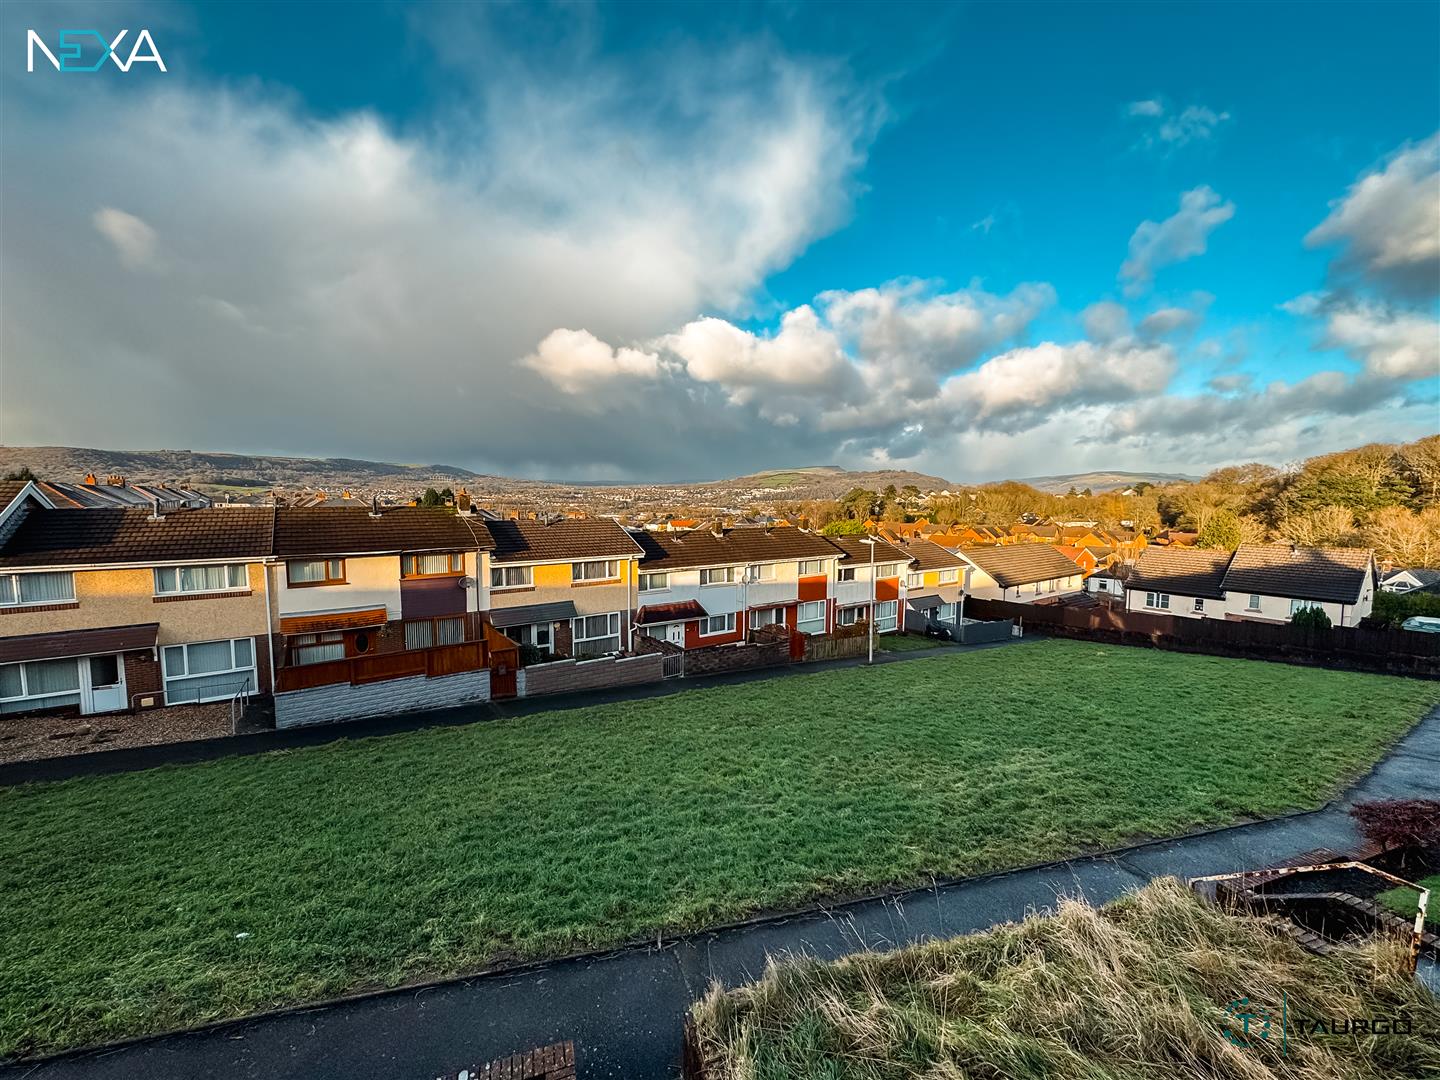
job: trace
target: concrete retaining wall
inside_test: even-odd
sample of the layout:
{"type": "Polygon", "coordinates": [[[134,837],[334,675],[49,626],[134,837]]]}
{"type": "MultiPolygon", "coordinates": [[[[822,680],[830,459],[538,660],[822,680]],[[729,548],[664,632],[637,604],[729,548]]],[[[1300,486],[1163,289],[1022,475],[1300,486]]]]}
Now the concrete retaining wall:
{"type": "Polygon", "coordinates": [[[488,701],[490,696],[488,669],[434,678],[416,676],[361,685],[339,684],[275,694],[275,726],[280,729],[331,723],[410,711],[488,701]]]}
{"type": "Polygon", "coordinates": [[[656,653],[622,658],[608,657],[586,660],[568,660],[530,666],[517,673],[517,692],[519,697],[584,691],[657,682],[663,678],[663,658],[656,653]]]}

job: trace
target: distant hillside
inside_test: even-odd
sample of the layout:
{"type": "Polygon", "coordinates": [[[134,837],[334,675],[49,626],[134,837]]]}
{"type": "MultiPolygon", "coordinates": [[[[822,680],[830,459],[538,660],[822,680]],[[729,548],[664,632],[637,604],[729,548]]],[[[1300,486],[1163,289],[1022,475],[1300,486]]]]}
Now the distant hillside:
{"type": "Polygon", "coordinates": [[[901,488],[911,484],[924,491],[944,489],[952,486],[949,481],[936,476],[904,470],[849,471],[833,465],[775,470],[743,476],[711,486],[731,488],[749,488],[784,491],[787,498],[833,498],[857,487],[879,491],[890,485],[901,488]]]}
{"type": "Polygon", "coordinates": [[[1091,472],[1078,474],[1069,474],[1023,478],[1018,481],[1044,492],[1056,494],[1066,494],[1072,487],[1082,491],[1087,488],[1096,493],[1122,489],[1141,483],[1158,484],[1199,481],[1202,477],[1184,474],[1129,472],[1091,472]]]}

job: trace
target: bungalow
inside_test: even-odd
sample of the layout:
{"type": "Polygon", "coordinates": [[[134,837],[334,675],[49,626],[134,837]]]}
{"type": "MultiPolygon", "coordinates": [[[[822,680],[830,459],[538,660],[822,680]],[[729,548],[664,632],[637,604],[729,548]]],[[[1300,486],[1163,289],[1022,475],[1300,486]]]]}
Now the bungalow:
{"type": "Polygon", "coordinates": [[[969,564],[961,556],[928,540],[914,540],[901,547],[911,557],[905,583],[904,626],[907,631],[923,633],[934,624],[944,624],[952,629],[958,625],[969,564]]]}
{"type": "Polygon", "coordinates": [[[1418,591],[1431,592],[1440,592],[1440,569],[1412,568],[1392,570],[1381,577],[1379,587],[1383,591],[1395,593],[1406,593],[1418,591]]]}
{"type": "Polygon", "coordinates": [[[873,605],[876,633],[886,633],[898,630],[901,592],[901,579],[911,558],[906,551],[882,540],[844,536],[827,538],[829,543],[841,554],[836,566],[834,595],[836,608],[835,626],[849,626],[866,621],[873,605]]]}
{"type": "Polygon", "coordinates": [[[967,594],[975,597],[1020,603],[1031,603],[1082,590],[1082,572],[1076,564],[1049,544],[1022,543],[1003,547],[963,549],[957,553],[972,567],[967,594]]]}
{"type": "Polygon", "coordinates": [[[0,527],[0,713],[72,710],[90,714],[171,704],[220,700],[269,687],[270,671],[264,562],[270,552],[273,512],[265,508],[189,509],[158,515],[144,508],[51,509],[48,496],[24,489],[7,501],[0,527]]]}
{"type": "Polygon", "coordinates": [[[690,649],[745,641],[748,631],[780,623],[799,633],[823,634],[833,626],[834,614],[830,586],[840,554],[828,539],[801,529],[743,526],[726,529],[700,530],[682,534],[644,533],[634,537],[645,552],[638,566],[636,627],[639,632],[690,649]]]}
{"type": "Polygon", "coordinates": [[[552,521],[492,521],[483,523],[493,540],[488,579],[489,620],[510,639],[559,657],[597,656],[629,650],[636,602],[637,565],[646,552],[632,535],[612,519],[566,520],[552,521]]]}
{"type": "Polygon", "coordinates": [[[1286,545],[1241,545],[1234,553],[1172,546],[1146,548],[1126,585],[1126,608],[1192,618],[1216,617],[1284,623],[1303,607],[1323,608],[1335,626],[1354,626],[1371,612],[1376,579],[1372,553],[1365,549],[1337,548],[1308,548],[1286,545]]]}

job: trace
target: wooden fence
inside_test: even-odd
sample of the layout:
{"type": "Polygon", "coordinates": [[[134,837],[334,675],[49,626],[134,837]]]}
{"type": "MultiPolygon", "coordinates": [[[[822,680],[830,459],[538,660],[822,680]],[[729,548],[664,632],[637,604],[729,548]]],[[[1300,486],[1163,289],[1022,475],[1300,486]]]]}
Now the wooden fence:
{"type": "Polygon", "coordinates": [[[1400,630],[1381,630],[1353,627],[1307,630],[1287,624],[1220,619],[1198,619],[1134,612],[1104,605],[1088,607],[1025,604],[969,598],[966,615],[982,619],[1019,619],[1026,628],[1063,636],[1173,650],[1435,678],[1440,678],[1440,635],[1400,630]]]}
{"type": "Polygon", "coordinates": [[[486,647],[482,642],[474,641],[422,649],[381,653],[315,664],[286,667],[277,671],[277,691],[286,692],[342,683],[359,685],[413,676],[439,677],[487,667],[486,647]]]}

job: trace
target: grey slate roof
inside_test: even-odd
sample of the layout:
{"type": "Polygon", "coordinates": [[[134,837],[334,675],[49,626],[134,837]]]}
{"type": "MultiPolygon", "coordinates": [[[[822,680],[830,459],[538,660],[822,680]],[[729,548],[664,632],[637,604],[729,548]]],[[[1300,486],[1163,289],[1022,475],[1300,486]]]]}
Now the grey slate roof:
{"type": "Polygon", "coordinates": [[[706,529],[681,532],[647,532],[633,536],[645,553],[640,565],[642,571],[721,566],[794,560],[798,561],[837,557],[838,552],[829,540],[817,534],[793,527],[766,528],[754,526],[723,529],[719,536],[706,529]]]}
{"type": "Polygon", "coordinates": [[[1142,550],[1126,583],[1127,589],[1150,591],[1221,600],[1225,592],[1224,579],[1232,557],[1232,552],[1203,549],[1149,546],[1142,550]]]}
{"type": "Polygon", "coordinates": [[[1059,578],[1079,576],[1082,572],[1078,565],[1047,543],[1021,543],[997,547],[979,547],[963,549],[962,554],[1003,587],[1010,587],[1059,578]]]}
{"type": "Polygon", "coordinates": [[[1353,604],[1360,600],[1372,559],[1371,550],[1356,548],[1307,548],[1284,545],[1241,545],[1236,551],[1223,580],[1224,591],[1245,594],[1258,594],[1322,602],[1353,604]]]}
{"type": "Polygon", "coordinates": [[[550,524],[534,521],[487,521],[482,523],[494,540],[492,560],[496,564],[523,562],[554,562],[606,558],[627,558],[641,554],[643,550],[625,529],[613,520],[586,520],[564,519],[550,524]]]}
{"type": "Polygon", "coordinates": [[[499,629],[515,626],[557,622],[574,618],[578,615],[574,602],[567,600],[516,607],[495,609],[490,612],[491,622],[499,629]]]}
{"type": "Polygon", "coordinates": [[[178,510],[154,521],[148,509],[111,508],[35,510],[28,512],[0,551],[0,566],[10,567],[150,562],[205,561],[223,559],[261,559],[271,552],[273,512],[265,508],[213,508],[178,510]]]}

